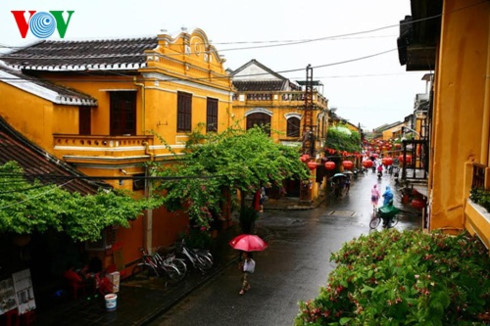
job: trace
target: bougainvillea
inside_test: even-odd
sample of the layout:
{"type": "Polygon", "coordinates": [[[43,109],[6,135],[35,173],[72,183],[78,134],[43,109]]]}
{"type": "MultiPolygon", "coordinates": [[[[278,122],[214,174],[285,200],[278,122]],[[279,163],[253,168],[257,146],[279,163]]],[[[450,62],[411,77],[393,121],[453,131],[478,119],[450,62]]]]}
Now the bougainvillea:
{"type": "Polygon", "coordinates": [[[489,322],[490,301],[489,260],[488,251],[479,240],[464,233],[454,236],[438,233],[426,234],[416,231],[406,231],[402,232],[393,229],[381,232],[375,232],[346,243],[340,251],[332,254],[331,259],[339,265],[329,276],[327,286],[321,289],[318,297],[313,300],[300,303],[300,312],[295,320],[295,325],[483,325],[489,322]]]}

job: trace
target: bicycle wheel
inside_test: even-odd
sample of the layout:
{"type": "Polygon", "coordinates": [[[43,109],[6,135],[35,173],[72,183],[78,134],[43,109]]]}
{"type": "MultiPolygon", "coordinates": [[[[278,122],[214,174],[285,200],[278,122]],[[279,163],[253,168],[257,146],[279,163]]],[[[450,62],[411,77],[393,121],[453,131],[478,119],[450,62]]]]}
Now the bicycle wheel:
{"type": "Polygon", "coordinates": [[[213,264],[212,260],[207,256],[202,255],[204,256],[196,256],[198,264],[200,270],[204,272],[212,268],[213,264]]]}
{"type": "Polygon", "coordinates": [[[183,259],[175,258],[170,261],[181,273],[185,275],[187,272],[187,266],[184,260],[183,259]]]}
{"type": "Polygon", "coordinates": [[[399,220],[397,216],[395,215],[391,220],[389,227],[393,227],[397,225],[399,220]]]}
{"type": "Polygon", "coordinates": [[[165,276],[172,282],[177,282],[182,280],[185,276],[186,275],[182,273],[173,265],[169,264],[165,264],[162,268],[165,273],[165,276]]]}
{"type": "Polygon", "coordinates": [[[379,216],[374,216],[373,218],[372,216],[371,222],[370,220],[369,227],[372,229],[376,229],[379,225],[381,221],[381,218],[377,217],[379,216]]]}

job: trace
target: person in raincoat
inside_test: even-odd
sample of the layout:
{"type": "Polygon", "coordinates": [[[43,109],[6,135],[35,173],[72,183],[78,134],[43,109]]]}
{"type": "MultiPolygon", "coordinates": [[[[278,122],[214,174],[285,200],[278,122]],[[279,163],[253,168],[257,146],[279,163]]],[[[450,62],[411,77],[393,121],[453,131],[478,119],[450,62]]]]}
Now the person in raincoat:
{"type": "Polygon", "coordinates": [[[373,210],[376,210],[377,208],[379,197],[380,197],[380,193],[378,189],[376,184],[372,187],[371,192],[371,201],[373,206],[373,210]]]}
{"type": "Polygon", "coordinates": [[[383,206],[385,206],[389,204],[393,199],[394,196],[392,191],[390,187],[391,186],[386,186],[386,189],[382,196],[383,196],[383,206]]]}

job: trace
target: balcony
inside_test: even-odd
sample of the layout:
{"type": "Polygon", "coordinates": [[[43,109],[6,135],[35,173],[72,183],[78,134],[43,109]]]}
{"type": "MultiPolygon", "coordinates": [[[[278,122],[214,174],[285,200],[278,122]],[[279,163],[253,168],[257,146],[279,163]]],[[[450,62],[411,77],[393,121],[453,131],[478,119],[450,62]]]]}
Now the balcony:
{"type": "MultiPolygon", "coordinates": [[[[464,223],[465,229],[472,234],[476,234],[488,249],[490,249],[490,213],[485,208],[474,202],[469,197],[466,203],[464,212],[465,218],[464,223]]],[[[490,167],[479,164],[473,164],[472,187],[473,188],[490,190],[490,167]]]]}
{"type": "MultiPolygon", "coordinates": [[[[233,100],[239,102],[238,106],[254,106],[256,105],[264,107],[285,106],[293,106],[295,107],[304,106],[305,98],[305,91],[292,91],[270,92],[263,92],[251,91],[249,92],[242,92],[234,94],[233,100]]],[[[313,105],[323,109],[327,108],[327,99],[322,95],[315,91],[313,94],[313,105]]]]}
{"type": "Polygon", "coordinates": [[[62,158],[66,161],[72,163],[85,163],[89,162],[108,163],[122,163],[149,160],[153,154],[149,151],[154,148],[154,135],[130,136],[81,135],[54,134],[54,151],[55,155],[62,158]]]}

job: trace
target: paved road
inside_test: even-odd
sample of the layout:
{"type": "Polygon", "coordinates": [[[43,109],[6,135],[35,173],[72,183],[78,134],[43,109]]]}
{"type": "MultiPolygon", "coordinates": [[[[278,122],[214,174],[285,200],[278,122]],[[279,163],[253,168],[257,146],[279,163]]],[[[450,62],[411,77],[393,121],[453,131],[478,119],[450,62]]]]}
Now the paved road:
{"type": "MultiPolygon", "coordinates": [[[[337,202],[328,202],[316,209],[305,211],[273,211],[265,212],[258,225],[258,234],[269,241],[269,249],[254,256],[257,264],[256,271],[250,279],[252,289],[242,297],[238,295],[240,284],[240,274],[236,266],[231,266],[215,279],[196,291],[150,325],[182,326],[211,325],[225,326],[230,325],[292,325],[298,310],[298,301],[312,299],[317,295],[320,287],[326,284],[327,276],[336,266],[329,261],[331,253],[336,251],[347,241],[369,231],[368,224],[371,210],[370,197],[370,189],[375,182],[383,188],[390,183],[389,175],[384,176],[381,182],[377,180],[375,174],[370,173],[360,177],[353,183],[349,194],[337,202]]],[[[420,218],[405,216],[397,228],[403,229],[420,227],[420,218]]]]}

